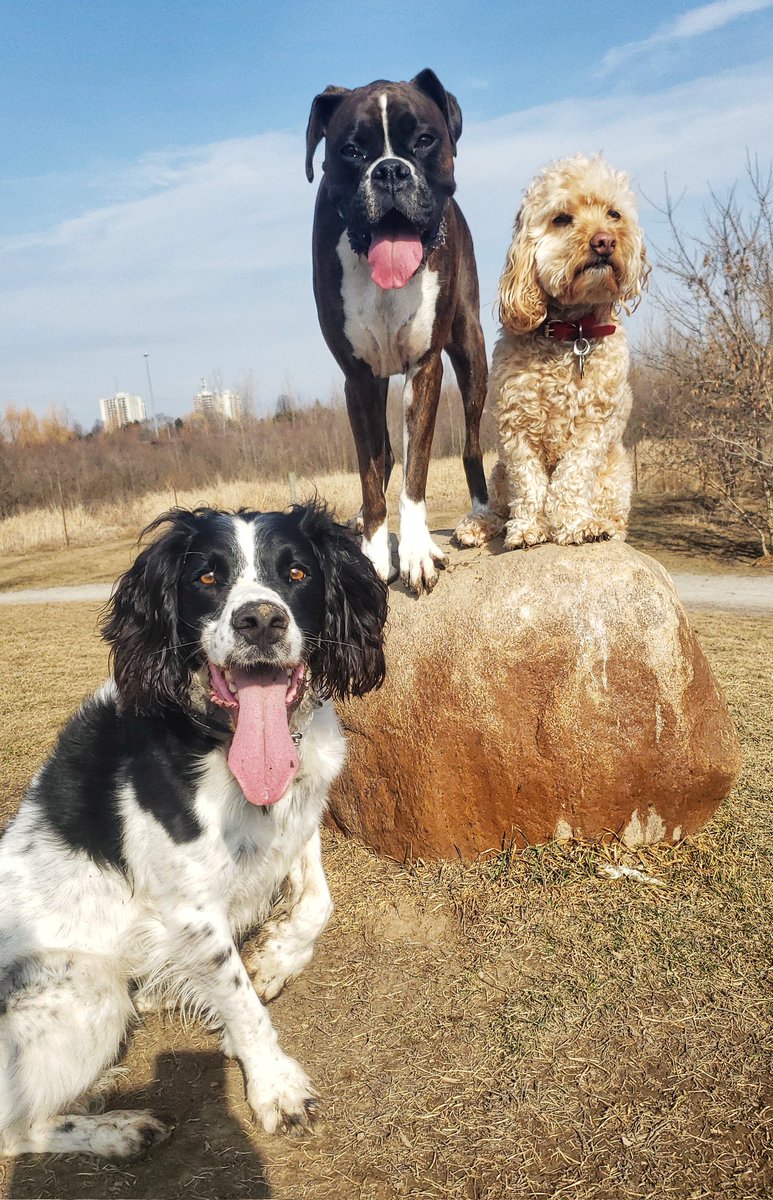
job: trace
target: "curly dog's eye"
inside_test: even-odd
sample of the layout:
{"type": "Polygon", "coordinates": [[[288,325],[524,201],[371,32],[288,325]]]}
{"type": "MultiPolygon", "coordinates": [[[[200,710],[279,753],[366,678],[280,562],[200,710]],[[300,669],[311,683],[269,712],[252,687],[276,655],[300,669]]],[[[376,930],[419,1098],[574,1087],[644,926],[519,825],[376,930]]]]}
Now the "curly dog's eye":
{"type": "Polygon", "coordinates": [[[568,213],[561,213],[553,218],[553,225],[560,226],[565,226],[570,224],[574,221],[572,215],[568,213]]]}
{"type": "Polygon", "coordinates": [[[620,220],[621,214],[617,210],[613,209],[608,209],[608,216],[615,220],[620,220]]]}
{"type": "Polygon", "coordinates": [[[298,566],[294,566],[290,569],[289,576],[290,580],[294,582],[299,582],[306,578],[307,572],[302,568],[298,566]]]}
{"type": "Polygon", "coordinates": [[[208,571],[199,576],[199,582],[206,586],[213,586],[216,582],[216,577],[214,571],[208,571]]]}

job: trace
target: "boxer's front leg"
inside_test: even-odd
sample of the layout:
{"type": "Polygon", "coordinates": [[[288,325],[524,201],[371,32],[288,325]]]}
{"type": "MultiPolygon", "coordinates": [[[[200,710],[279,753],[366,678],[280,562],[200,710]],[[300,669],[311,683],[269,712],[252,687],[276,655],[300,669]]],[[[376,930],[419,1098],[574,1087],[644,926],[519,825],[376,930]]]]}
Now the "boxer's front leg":
{"type": "Polygon", "coordinates": [[[380,578],[387,582],[391,573],[391,565],[385,485],[391,453],[386,432],[386,408],[388,381],[375,378],[369,368],[363,365],[356,373],[347,374],[345,392],[348,414],[356,446],[362,493],[362,550],[373,564],[380,578]]]}
{"type": "Polygon", "coordinates": [[[414,592],[431,591],[438,581],[438,568],[447,566],[447,555],[432,541],[427,524],[425,494],[430,454],[442,379],[442,361],[439,355],[433,355],[420,367],[407,372],[403,395],[404,433],[404,479],[400,502],[399,560],[401,578],[414,592]]]}

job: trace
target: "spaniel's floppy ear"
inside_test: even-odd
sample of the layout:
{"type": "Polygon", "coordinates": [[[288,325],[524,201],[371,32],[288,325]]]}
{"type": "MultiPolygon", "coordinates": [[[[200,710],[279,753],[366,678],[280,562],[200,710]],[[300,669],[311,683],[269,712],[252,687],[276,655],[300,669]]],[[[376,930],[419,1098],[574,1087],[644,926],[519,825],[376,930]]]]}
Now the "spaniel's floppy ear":
{"type": "Polygon", "coordinates": [[[536,261],[536,242],[529,234],[525,211],[523,206],[516,219],[512,241],[508,251],[499,286],[498,310],[501,323],[508,330],[519,333],[533,331],[544,321],[547,315],[547,298],[538,280],[536,261]]]}
{"type": "Polygon", "coordinates": [[[305,168],[308,181],[312,182],[314,177],[313,162],[314,153],[319,143],[326,134],[328,125],[335,111],[343,97],[349,93],[350,89],[331,85],[315,97],[312,103],[306,134],[306,157],[305,168]]]}
{"type": "Polygon", "coordinates": [[[435,73],[430,68],[426,68],[411,80],[412,84],[434,101],[444,117],[449,130],[453,153],[456,156],[456,145],[462,133],[462,117],[461,110],[456,97],[445,89],[435,73]]]}
{"type": "Polygon", "coordinates": [[[197,527],[195,514],[184,510],[173,510],[159,517],[146,527],[141,537],[166,526],[162,535],[140,552],[134,563],[118,581],[105,609],[101,625],[102,635],[110,645],[113,674],[123,705],[137,712],[153,712],[168,707],[186,707],[189,701],[190,672],[187,664],[191,656],[181,642],[177,610],[177,594],[180,572],[197,527]]]}
{"type": "Polygon", "coordinates": [[[309,659],[313,682],[321,694],[338,698],[360,696],[380,686],[384,678],[383,629],[387,614],[387,587],[345,527],[336,523],[323,505],[313,503],[294,507],[301,530],[310,540],[324,574],[325,588],[325,615],[323,629],[318,642],[312,649],[309,659]]]}

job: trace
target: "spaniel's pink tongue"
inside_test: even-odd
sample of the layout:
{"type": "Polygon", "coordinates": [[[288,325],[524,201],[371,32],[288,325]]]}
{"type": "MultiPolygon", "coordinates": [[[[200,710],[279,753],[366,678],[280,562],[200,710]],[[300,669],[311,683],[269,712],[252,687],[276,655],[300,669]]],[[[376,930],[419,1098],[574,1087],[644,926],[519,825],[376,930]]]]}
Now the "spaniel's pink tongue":
{"type": "Polygon", "coordinates": [[[421,264],[423,253],[423,247],[419,237],[412,233],[401,233],[390,236],[384,235],[373,235],[368,256],[372,280],[383,289],[401,289],[413,276],[421,264]]]}
{"type": "Polygon", "coordinates": [[[228,756],[228,765],[241,787],[247,800],[255,805],[272,805],[282,797],[297,773],[300,763],[296,747],[291,739],[288,723],[289,716],[286,701],[288,686],[287,671],[280,669],[246,673],[234,667],[231,676],[238,692],[238,712],[235,732],[228,756]]]}

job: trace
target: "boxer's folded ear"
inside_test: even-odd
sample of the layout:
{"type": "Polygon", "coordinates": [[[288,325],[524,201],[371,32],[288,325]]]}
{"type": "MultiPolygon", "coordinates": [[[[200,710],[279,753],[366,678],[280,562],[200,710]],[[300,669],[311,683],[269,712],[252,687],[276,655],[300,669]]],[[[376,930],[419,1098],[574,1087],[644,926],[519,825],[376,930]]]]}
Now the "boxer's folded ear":
{"type": "Polygon", "coordinates": [[[456,152],[456,144],[462,132],[462,116],[460,107],[455,96],[446,90],[432,69],[426,68],[412,79],[411,83],[433,100],[445,118],[449,130],[454,156],[456,152]]]}
{"type": "Polygon", "coordinates": [[[331,118],[342,98],[349,93],[351,89],[330,85],[323,92],[318,94],[313,100],[306,134],[306,159],[305,168],[308,181],[312,182],[314,177],[313,162],[314,153],[319,143],[325,135],[331,118]]]}

